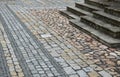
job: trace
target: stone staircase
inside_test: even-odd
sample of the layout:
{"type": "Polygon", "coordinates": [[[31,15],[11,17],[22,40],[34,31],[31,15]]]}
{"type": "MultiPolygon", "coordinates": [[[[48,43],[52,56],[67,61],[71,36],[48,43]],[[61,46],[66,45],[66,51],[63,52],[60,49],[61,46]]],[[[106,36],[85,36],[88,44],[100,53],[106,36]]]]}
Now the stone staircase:
{"type": "Polygon", "coordinates": [[[71,24],[76,27],[93,37],[104,44],[110,47],[118,47],[116,48],[120,47],[120,1],[118,0],[108,0],[110,1],[106,0],[85,0],[85,1],[84,5],[83,3],[75,3],[75,6],[68,6],[66,10],[60,11],[60,13],[70,19],[69,21],[70,23],[71,24]]]}

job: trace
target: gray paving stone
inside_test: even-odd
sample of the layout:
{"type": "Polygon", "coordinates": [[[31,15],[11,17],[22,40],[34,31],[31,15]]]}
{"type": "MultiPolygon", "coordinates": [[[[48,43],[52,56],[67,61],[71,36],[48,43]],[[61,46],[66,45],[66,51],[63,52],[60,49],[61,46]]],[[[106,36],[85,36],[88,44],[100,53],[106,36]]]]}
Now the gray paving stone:
{"type": "Polygon", "coordinates": [[[43,77],[47,77],[47,75],[46,74],[42,74],[39,76],[43,77]]]}
{"type": "Polygon", "coordinates": [[[38,74],[34,74],[33,77],[40,77],[40,75],[38,74]]]}
{"type": "Polygon", "coordinates": [[[39,73],[35,70],[31,70],[31,72],[34,76],[34,74],[38,74],[39,73]]]}
{"type": "Polygon", "coordinates": [[[81,70],[80,70],[78,71],[77,72],[80,77],[89,77],[85,71],[81,70]]]}
{"type": "Polygon", "coordinates": [[[50,54],[54,57],[59,57],[60,55],[55,51],[51,51],[51,53],[50,54]]]}
{"type": "Polygon", "coordinates": [[[60,75],[55,68],[51,68],[51,70],[55,76],[59,76],[60,75]]]}
{"type": "Polygon", "coordinates": [[[84,71],[88,73],[89,72],[95,71],[90,67],[85,67],[87,68],[83,68],[84,71]]]}
{"type": "Polygon", "coordinates": [[[64,69],[67,74],[75,74],[76,72],[70,67],[65,67],[64,69]]]}
{"type": "Polygon", "coordinates": [[[38,72],[41,74],[44,74],[45,72],[43,70],[38,72]]]}
{"type": "Polygon", "coordinates": [[[70,64],[71,67],[75,70],[80,70],[81,68],[79,65],[75,64],[70,64]]]}
{"type": "Polygon", "coordinates": [[[49,33],[48,34],[44,34],[40,36],[44,38],[52,37],[49,33]]]}
{"type": "Polygon", "coordinates": [[[71,75],[68,77],[80,77],[78,75],[74,74],[75,75],[71,75]]]}
{"type": "Polygon", "coordinates": [[[49,77],[53,77],[54,76],[52,72],[50,71],[46,71],[46,72],[48,76],[49,77]]]}
{"type": "Polygon", "coordinates": [[[108,72],[104,71],[100,71],[99,74],[103,77],[112,77],[108,72]]]}

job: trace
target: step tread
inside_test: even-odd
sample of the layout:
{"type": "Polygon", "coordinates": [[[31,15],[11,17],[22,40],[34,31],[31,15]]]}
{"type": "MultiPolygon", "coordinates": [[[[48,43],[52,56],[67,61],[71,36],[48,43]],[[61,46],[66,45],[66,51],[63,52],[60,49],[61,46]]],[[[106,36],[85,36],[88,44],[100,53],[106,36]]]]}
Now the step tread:
{"type": "Polygon", "coordinates": [[[68,8],[70,8],[80,12],[86,15],[92,16],[93,14],[84,10],[78,8],[73,6],[68,6],[68,8]]]}
{"type": "Polygon", "coordinates": [[[102,11],[96,11],[92,12],[103,16],[111,19],[116,21],[120,22],[120,18],[116,16],[106,13],[102,11]]]}
{"type": "Polygon", "coordinates": [[[69,16],[74,19],[80,19],[80,17],[66,10],[61,10],[63,11],[59,11],[69,16]]]}
{"type": "Polygon", "coordinates": [[[111,9],[115,11],[116,11],[120,12],[120,5],[118,6],[111,7],[107,7],[105,8],[111,9]]]}
{"type": "Polygon", "coordinates": [[[95,2],[96,2],[101,4],[110,5],[110,2],[103,0],[89,0],[95,2]]]}
{"type": "Polygon", "coordinates": [[[102,9],[95,6],[90,5],[85,3],[76,2],[76,4],[81,4],[79,5],[85,6],[92,9],[98,10],[102,10],[102,9]]]}
{"type": "Polygon", "coordinates": [[[106,7],[110,6],[111,3],[106,0],[107,1],[103,0],[89,0],[87,1],[86,2],[86,3],[100,8],[104,9],[106,7]]]}
{"type": "Polygon", "coordinates": [[[99,25],[100,26],[108,29],[112,31],[113,32],[120,32],[120,27],[114,26],[110,24],[108,24],[95,18],[88,16],[83,16],[81,17],[92,22],[99,25]]]}
{"type": "Polygon", "coordinates": [[[85,30],[85,32],[88,31],[86,32],[91,32],[89,33],[95,36],[99,39],[101,39],[106,42],[112,45],[115,44],[119,44],[120,46],[120,39],[116,39],[109,36],[103,33],[98,31],[91,27],[86,25],[81,22],[77,20],[70,20],[70,22],[74,23],[76,25],[81,28],[85,30]]]}

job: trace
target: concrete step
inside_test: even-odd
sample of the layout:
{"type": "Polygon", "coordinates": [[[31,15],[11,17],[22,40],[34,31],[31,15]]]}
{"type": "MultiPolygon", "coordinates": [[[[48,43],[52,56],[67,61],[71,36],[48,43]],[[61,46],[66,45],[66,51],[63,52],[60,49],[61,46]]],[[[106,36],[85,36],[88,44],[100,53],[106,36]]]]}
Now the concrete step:
{"type": "Polygon", "coordinates": [[[81,9],[84,10],[91,12],[94,11],[102,10],[102,9],[95,6],[89,5],[90,4],[79,3],[75,3],[75,5],[76,7],[81,9]]]}
{"type": "Polygon", "coordinates": [[[61,10],[63,11],[59,11],[60,13],[61,14],[69,19],[76,19],[80,20],[80,17],[66,10],[61,10]]]}
{"type": "Polygon", "coordinates": [[[88,16],[82,16],[81,18],[81,22],[84,22],[82,23],[89,25],[87,26],[93,27],[93,28],[102,32],[109,35],[114,38],[120,38],[120,27],[114,26],[110,24],[108,24],[102,21],[92,17],[88,16]]]}
{"type": "Polygon", "coordinates": [[[120,39],[116,39],[109,36],[101,32],[100,32],[97,30],[85,24],[84,24],[81,22],[77,20],[70,20],[70,24],[74,26],[84,32],[88,34],[97,40],[110,47],[120,47],[120,39]]]}
{"type": "Polygon", "coordinates": [[[96,6],[103,9],[104,8],[110,6],[109,2],[108,2],[104,0],[85,0],[85,3],[91,5],[96,6]]]}
{"type": "Polygon", "coordinates": [[[67,12],[68,11],[78,16],[82,16],[87,15],[92,16],[92,13],[86,11],[78,8],[76,7],[68,6],[67,8],[67,12]]]}
{"type": "Polygon", "coordinates": [[[119,6],[113,7],[106,7],[104,11],[107,13],[120,17],[120,4],[119,6]]]}
{"type": "Polygon", "coordinates": [[[100,19],[105,22],[109,23],[115,26],[119,26],[120,28],[120,18],[116,16],[106,13],[102,11],[94,11],[93,14],[94,17],[98,19],[100,19]]]}

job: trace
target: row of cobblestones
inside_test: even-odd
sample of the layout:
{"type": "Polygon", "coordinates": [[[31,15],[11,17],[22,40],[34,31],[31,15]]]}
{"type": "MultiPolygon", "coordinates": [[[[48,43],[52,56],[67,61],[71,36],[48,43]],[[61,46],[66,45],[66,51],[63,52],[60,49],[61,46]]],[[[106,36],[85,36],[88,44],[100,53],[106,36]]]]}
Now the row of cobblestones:
{"type": "MultiPolygon", "coordinates": [[[[60,36],[54,31],[49,28],[51,27],[46,26],[42,21],[41,23],[41,19],[36,19],[38,18],[34,16],[34,14],[31,14],[31,9],[27,9],[27,10],[20,7],[15,8],[17,7],[15,6],[10,6],[11,8],[14,12],[20,19],[23,23],[24,22],[27,27],[39,40],[40,41],[42,42],[44,46],[48,51],[54,58],[63,68],[65,72],[69,75],[69,77],[98,77],[102,76],[103,77],[112,77],[112,75],[111,75],[104,70],[100,67],[93,63],[92,61],[88,60],[87,59],[80,51],[70,44],[67,40],[60,36]]],[[[33,11],[35,14],[36,10],[33,10],[33,11]]],[[[48,21],[43,20],[46,22],[48,21]]],[[[48,23],[51,24],[53,23],[48,23]]],[[[62,23],[62,20],[61,21],[62,23]]]]}
{"type": "Polygon", "coordinates": [[[4,39],[3,33],[1,29],[2,25],[0,21],[0,77],[11,77],[9,76],[8,66],[7,66],[6,55],[5,54],[7,53],[5,52],[6,50],[5,50],[7,47],[5,46],[6,43],[5,42],[4,43],[2,42],[4,39]],[[3,46],[4,46],[4,47],[3,46]],[[3,50],[4,49],[4,50],[3,50]]]}
{"type": "MultiPolygon", "coordinates": [[[[17,77],[23,77],[24,76],[21,68],[18,61],[18,59],[16,58],[16,55],[15,56],[14,49],[12,48],[11,42],[9,41],[8,37],[4,29],[3,26],[0,26],[0,28],[2,30],[3,34],[1,35],[1,44],[2,44],[2,47],[4,51],[4,56],[5,56],[7,63],[6,67],[8,66],[9,70],[6,70],[6,72],[9,71],[10,75],[8,75],[8,77],[10,76],[15,77],[17,76],[17,77]],[[3,35],[3,36],[2,36],[3,35]]],[[[3,23],[3,22],[2,22],[3,23]]]]}
{"type": "MultiPolygon", "coordinates": [[[[5,36],[5,38],[8,44],[7,45],[9,51],[6,51],[6,56],[7,56],[6,60],[8,60],[8,61],[7,65],[8,63],[10,73],[12,77],[15,77],[13,76],[18,77],[23,77],[24,75],[22,69],[26,67],[21,67],[21,65],[19,65],[23,62],[18,62],[23,58],[21,57],[20,57],[18,53],[19,51],[17,46],[15,42],[15,39],[17,40],[17,37],[15,35],[14,30],[15,30],[18,31],[14,28],[15,29],[11,31],[9,31],[13,28],[11,26],[15,25],[17,24],[13,24],[13,18],[11,17],[13,17],[8,10],[5,5],[1,5],[1,9],[0,7],[1,11],[1,16],[2,14],[1,18],[3,26],[2,28],[4,32],[5,36]],[[15,38],[13,38],[11,37],[14,36],[15,38]],[[4,22],[3,20],[4,18],[4,22]]],[[[4,42],[3,40],[2,42],[4,42]]]]}

